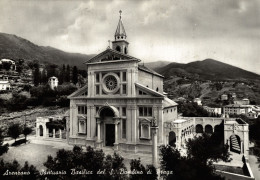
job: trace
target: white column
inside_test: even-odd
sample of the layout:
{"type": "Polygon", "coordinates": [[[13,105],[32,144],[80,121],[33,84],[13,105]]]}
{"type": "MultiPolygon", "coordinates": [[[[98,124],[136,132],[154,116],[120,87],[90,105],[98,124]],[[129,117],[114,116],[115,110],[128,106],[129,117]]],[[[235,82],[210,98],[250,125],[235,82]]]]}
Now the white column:
{"type": "Polygon", "coordinates": [[[241,139],[241,154],[245,154],[244,153],[243,141],[241,139]]]}
{"type": "Polygon", "coordinates": [[[53,138],[55,138],[55,129],[53,129],[53,138]]]}
{"type": "Polygon", "coordinates": [[[36,127],[36,137],[40,136],[39,135],[39,128],[36,127]]]}
{"type": "Polygon", "coordinates": [[[96,148],[102,148],[103,144],[102,146],[101,135],[101,123],[100,119],[96,119],[97,127],[97,140],[95,144],[96,148]]]}
{"type": "Polygon", "coordinates": [[[116,121],[115,128],[115,144],[118,144],[118,123],[116,121]]]}
{"type": "Polygon", "coordinates": [[[59,138],[62,139],[62,131],[63,130],[59,129],[59,134],[60,134],[59,138]]]}
{"type": "Polygon", "coordinates": [[[97,121],[97,126],[98,124],[97,131],[97,141],[100,142],[101,140],[101,136],[100,138],[101,135],[100,134],[101,130],[100,127],[101,129],[100,125],[100,121],[97,121]]]}
{"type": "Polygon", "coordinates": [[[158,127],[151,127],[152,131],[152,144],[153,142],[152,149],[152,162],[155,168],[159,167],[158,166],[158,154],[157,147],[158,149],[157,145],[158,138],[157,140],[158,137],[157,136],[158,127]]]}

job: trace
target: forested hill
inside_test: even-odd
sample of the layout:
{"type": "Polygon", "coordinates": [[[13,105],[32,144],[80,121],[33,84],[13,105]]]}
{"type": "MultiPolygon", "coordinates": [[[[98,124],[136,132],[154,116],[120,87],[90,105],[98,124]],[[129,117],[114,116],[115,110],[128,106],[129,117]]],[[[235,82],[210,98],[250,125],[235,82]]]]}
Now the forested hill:
{"type": "Polygon", "coordinates": [[[179,76],[192,77],[198,77],[199,79],[210,80],[245,80],[249,79],[254,80],[260,79],[260,75],[242,69],[216,60],[210,59],[206,59],[201,61],[196,61],[189,63],[185,64],[179,63],[174,63],[166,64],[168,65],[161,67],[153,69],[167,78],[168,78],[175,75],[179,76]]]}
{"type": "Polygon", "coordinates": [[[37,60],[41,63],[47,62],[48,63],[53,63],[59,65],[64,64],[68,64],[72,66],[78,66],[79,68],[83,67],[83,63],[93,56],[94,55],[88,55],[76,53],[70,53],[66,52],[50,47],[39,46],[29,41],[18,36],[4,33],[0,33],[0,58],[6,58],[16,60],[20,59],[29,60],[37,60]]]}

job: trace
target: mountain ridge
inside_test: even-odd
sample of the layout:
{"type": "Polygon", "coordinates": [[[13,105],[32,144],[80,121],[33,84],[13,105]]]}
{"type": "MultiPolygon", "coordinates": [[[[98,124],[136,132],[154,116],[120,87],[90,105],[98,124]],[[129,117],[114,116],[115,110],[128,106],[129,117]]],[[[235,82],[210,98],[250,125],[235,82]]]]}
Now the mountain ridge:
{"type": "Polygon", "coordinates": [[[206,60],[194,61],[186,64],[182,63],[171,63],[165,66],[154,69],[154,70],[168,78],[174,75],[181,76],[200,78],[206,80],[236,80],[255,79],[259,78],[260,80],[260,75],[243,69],[235,66],[212,59],[204,59],[206,60]]]}
{"type": "Polygon", "coordinates": [[[7,58],[15,60],[23,59],[26,60],[38,60],[39,62],[46,63],[50,63],[59,65],[64,64],[68,64],[72,66],[78,66],[79,68],[84,65],[82,64],[89,59],[95,55],[89,55],[77,53],[69,53],[55,48],[50,46],[40,46],[31,42],[28,40],[21,37],[16,36],[16,35],[4,33],[0,33],[0,58],[7,58]]]}
{"type": "MultiPolygon", "coordinates": [[[[60,50],[50,46],[40,46],[31,42],[28,40],[18,36],[11,34],[4,33],[0,33],[0,58],[7,58],[15,60],[23,59],[26,60],[37,60],[43,63],[50,63],[60,65],[64,64],[68,64],[72,66],[77,66],[81,69],[86,68],[82,64],[95,55],[89,55],[77,53],[71,53],[60,50]]],[[[145,63],[146,66],[154,70],[168,78],[175,75],[179,76],[190,77],[196,77],[207,80],[223,80],[252,79],[260,79],[260,75],[219,61],[212,59],[206,59],[201,61],[194,61],[186,64],[167,61],[161,61],[151,62],[145,63]]]]}

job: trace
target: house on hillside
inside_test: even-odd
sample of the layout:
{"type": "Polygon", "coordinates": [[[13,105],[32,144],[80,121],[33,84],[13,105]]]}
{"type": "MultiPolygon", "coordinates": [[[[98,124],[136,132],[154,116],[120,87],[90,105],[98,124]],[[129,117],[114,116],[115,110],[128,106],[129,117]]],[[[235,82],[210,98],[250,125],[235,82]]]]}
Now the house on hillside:
{"type": "Polygon", "coordinates": [[[224,100],[228,100],[228,95],[226,94],[222,94],[221,96],[221,100],[224,101],[224,100]]]}
{"type": "Polygon", "coordinates": [[[236,115],[242,114],[246,114],[252,111],[252,107],[249,105],[243,105],[235,104],[232,104],[224,106],[224,110],[223,113],[226,114],[231,115],[238,114],[236,115]]]}
{"type": "Polygon", "coordinates": [[[245,105],[249,105],[250,103],[249,99],[245,98],[241,100],[234,100],[234,104],[245,105]]]}
{"type": "Polygon", "coordinates": [[[193,101],[193,102],[199,104],[197,105],[202,106],[202,102],[200,98],[195,98],[193,101]]]}
{"type": "Polygon", "coordinates": [[[48,82],[51,89],[53,90],[58,87],[58,82],[59,82],[57,77],[53,76],[49,78],[48,82]]]}
{"type": "Polygon", "coordinates": [[[12,89],[11,88],[10,82],[5,80],[0,80],[0,91],[4,91],[12,89]]]}

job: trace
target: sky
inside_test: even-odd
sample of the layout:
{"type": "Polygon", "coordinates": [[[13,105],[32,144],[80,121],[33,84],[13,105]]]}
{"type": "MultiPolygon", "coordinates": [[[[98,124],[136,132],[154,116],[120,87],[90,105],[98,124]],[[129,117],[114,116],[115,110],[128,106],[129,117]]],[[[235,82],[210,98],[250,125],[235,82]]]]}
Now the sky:
{"type": "Polygon", "coordinates": [[[122,19],[127,35],[127,39],[129,43],[129,54],[146,62],[162,60],[181,63],[187,63],[193,61],[209,58],[230,64],[260,74],[260,0],[165,0],[161,1],[157,0],[86,0],[82,1],[78,0],[71,1],[67,0],[19,0],[21,1],[0,0],[0,32],[17,35],[30,41],[38,45],[54,47],[69,52],[74,52],[86,54],[98,54],[107,48],[108,44],[108,40],[114,40],[114,35],[119,18],[119,10],[122,10],[122,19]]]}

